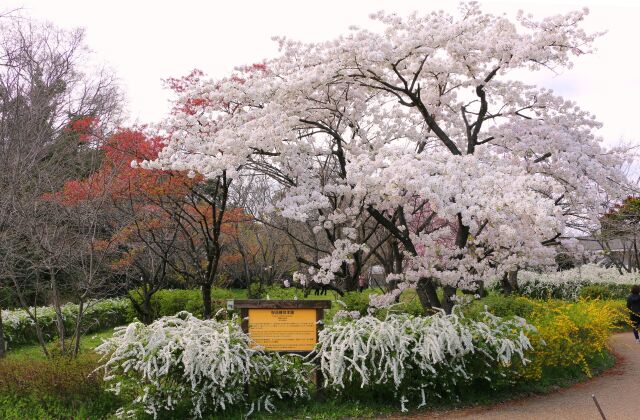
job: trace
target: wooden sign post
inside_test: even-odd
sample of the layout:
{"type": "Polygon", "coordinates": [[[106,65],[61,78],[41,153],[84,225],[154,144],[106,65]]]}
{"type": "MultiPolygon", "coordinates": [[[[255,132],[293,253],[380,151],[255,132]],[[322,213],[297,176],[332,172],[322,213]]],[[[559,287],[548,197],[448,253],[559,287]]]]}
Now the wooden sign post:
{"type": "MultiPolygon", "coordinates": [[[[228,300],[227,309],[240,309],[243,331],[248,334],[252,341],[254,346],[262,347],[265,351],[275,351],[285,353],[309,354],[314,349],[318,339],[318,333],[321,328],[325,310],[331,307],[331,300],[228,300]]],[[[321,393],[322,375],[318,366],[315,373],[316,396],[320,397],[321,393]]]]}
{"type": "Polygon", "coordinates": [[[239,309],[242,319],[242,328],[250,337],[256,346],[260,346],[266,351],[276,351],[290,353],[309,353],[314,349],[317,342],[318,332],[322,326],[319,322],[324,318],[324,309],[331,308],[331,301],[327,300],[236,300],[229,303],[233,309],[239,309]]]}

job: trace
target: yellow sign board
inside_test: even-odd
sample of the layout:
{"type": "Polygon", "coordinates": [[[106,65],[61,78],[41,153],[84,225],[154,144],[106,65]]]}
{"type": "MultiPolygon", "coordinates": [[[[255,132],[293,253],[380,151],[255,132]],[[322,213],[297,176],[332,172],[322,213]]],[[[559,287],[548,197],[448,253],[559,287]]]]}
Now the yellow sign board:
{"type": "Polygon", "coordinates": [[[268,351],[311,351],[315,348],[317,334],[316,309],[266,309],[249,308],[248,313],[248,333],[255,346],[259,346],[268,351]]]}

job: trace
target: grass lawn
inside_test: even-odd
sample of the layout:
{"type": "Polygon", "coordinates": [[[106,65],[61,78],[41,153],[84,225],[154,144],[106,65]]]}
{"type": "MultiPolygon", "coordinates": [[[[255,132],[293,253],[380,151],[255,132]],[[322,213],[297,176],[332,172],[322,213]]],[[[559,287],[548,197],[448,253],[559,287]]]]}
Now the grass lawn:
{"type": "MultiPolygon", "coordinates": [[[[4,360],[0,360],[0,364],[4,361],[22,361],[27,362],[35,360],[46,360],[40,345],[28,345],[9,350],[4,360]]],[[[113,333],[113,329],[109,329],[104,331],[91,334],[81,337],[81,354],[93,353],[93,349],[102,343],[102,340],[111,337],[113,333]]],[[[49,343],[50,347],[53,343],[49,343]]]]}
{"type": "MultiPolygon", "coordinates": [[[[39,345],[22,346],[9,351],[4,359],[0,359],[0,419],[56,419],[60,418],[71,419],[107,418],[120,406],[121,400],[103,390],[101,377],[93,372],[99,364],[99,357],[93,350],[106,338],[112,336],[113,328],[102,332],[89,335],[81,338],[81,353],[75,361],[64,357],[45,358],[39,345]]],[[[49,347],[54,348],[55,344],[50,342],[49,347]]]]}

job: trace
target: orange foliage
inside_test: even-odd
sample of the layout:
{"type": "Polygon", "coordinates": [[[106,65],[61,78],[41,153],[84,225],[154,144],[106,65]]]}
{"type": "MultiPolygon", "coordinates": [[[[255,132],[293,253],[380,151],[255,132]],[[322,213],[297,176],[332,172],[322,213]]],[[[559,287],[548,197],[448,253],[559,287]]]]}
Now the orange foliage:
{"type": "Polygon", "coordinates": [[[121,200],[144,195],[154,198],[184,196],[195,183],[201,180],[196,178],[192,179],[182,173],[143,169],[132,163],[156,158],[163,145],[163,139],[157,136],[151,137],[146,136],[142,130],[121,129],[109,138],[101,148],[104,153],[102,165],[99,170],[83,180],[73,180],[66,183],[61,191],[53,195],[60,203],[69,206],[106,195],[115,200],[121,200]]]}
{"type": "Polygon", "coordinates": [[[68,123],[63,132],[70,134],[74,134],[78,135],[79,142],[84,143],[88,142],[95,137],[95,132],[98,126],[99,120],[95,117],[89,116],[80,117],[80,118],[73,119],[68,123]]]}
{"type": "MultiPolygon", "coordinates": [[[[130,224],[121,225],[118,231],[114,232],[108,242],[114,249],[118,244],[126,245],[111,265],[113,269],[125,268],[133,263],[144,246],[135,236],[141,233],[157,231],[169,228],[175,222],[171,217],[171,211],[176,211],[176,205],[193,220],[201,220],[201,226],[212,226],[214,218],[213,209],[203,202],[195,205],[184,199],[203,180],[201,176],[191,178],[182,172],[143,169],[131,162],[155,159],[164,146],[163,137],[146,135],[142,129],[120,129],[102,145],[103,159],[101,167],[86,179],[68,181],[61,191],[47,196],[63,205],[71,207],[96,199],[106,199],[115,204],[125,204],[119,208],[126,208],[135,213],[130,224]]],[[[237,235],[238,225],[252,220],[241,208],[230,208],[225,211],[221,228],[221,246],[237,235]]],[[[183,232],[193,240],[202,240],[203,232],[193,227],[193,231],[183,232]]],[[[239,255],[227,253],[220,260],[221,264],[231,263],[240,259],[239,255]]],[[[94,244],[97,250],[107,250],[107,242],[94,244]]]]}

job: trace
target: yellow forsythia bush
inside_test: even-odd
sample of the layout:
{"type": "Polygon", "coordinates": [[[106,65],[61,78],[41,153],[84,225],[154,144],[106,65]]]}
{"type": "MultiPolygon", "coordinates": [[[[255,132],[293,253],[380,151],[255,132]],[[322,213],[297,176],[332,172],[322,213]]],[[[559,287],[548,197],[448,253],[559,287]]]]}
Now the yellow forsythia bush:
{"type": "Polygon", "coordinates": [[[579,365],[587,376],[591,376],[591,371],[588,360],[600,354],[607,349],[608,339],[613,331],[625,321],[626,315],[617,302],[594,300],[580,300],[576,302],[558,301],[544,301],[528,300],[533,309],[526,319],[539,330],[530,337],[534,348],[532,356],[532,361],[525,369],[525,376],[532,379],[541,378],[543,368],[565,368],[579,365]]]}

